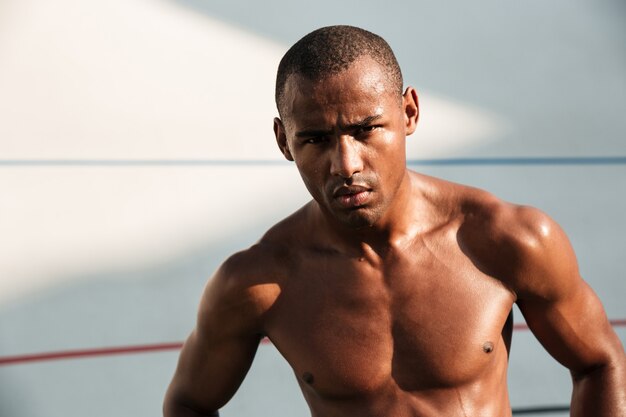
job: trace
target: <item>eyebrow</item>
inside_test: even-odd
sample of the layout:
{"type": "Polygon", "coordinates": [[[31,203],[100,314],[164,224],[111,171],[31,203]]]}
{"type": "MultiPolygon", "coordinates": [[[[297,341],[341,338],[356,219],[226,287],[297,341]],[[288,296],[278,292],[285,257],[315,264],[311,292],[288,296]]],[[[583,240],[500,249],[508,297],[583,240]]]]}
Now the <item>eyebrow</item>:
{"type": "MultiPolygon", "coordinates": [[[[365,127],[370,125],[374,122],[382,118],[381,114],[366,117],[358,122],[343,126],[341,130],[352,130],[365,127]]],[[[333,131],[333,129],[326,130],[316,129],[311,129],[309,130],[302,130],[295,133],[295,136],[300,138],[303,137],[308,137],[323,136],[331,134],[333,131]]]]}
{"type": "Polygon", "coordinates": [[[334,131],[330,130],[303,130],[295,133],[295,136],[299,138],[306,137],[312,137],[323,136],[331,134],[334,131]]]}

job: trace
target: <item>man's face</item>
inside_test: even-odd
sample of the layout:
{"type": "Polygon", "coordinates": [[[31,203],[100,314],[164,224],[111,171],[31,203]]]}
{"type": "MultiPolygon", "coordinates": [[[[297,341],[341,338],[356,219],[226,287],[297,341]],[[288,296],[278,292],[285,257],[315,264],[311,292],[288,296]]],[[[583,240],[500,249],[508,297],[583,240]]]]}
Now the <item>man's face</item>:
{"type": "Polygon", "coordinates": [[[384,73],[384,68],[368,57],[362,57],[341,73],[314,82],[299,75],[293,75],[288,78],[285,88],[283,120],[276,119],[274,128],[279,146],[287,159],[294,161],[308,190],[324,211],[342,223],[355,228],[375,225],[388,211],[406,174],[405,136],[414,132],[417,116],[417,98],[414,90],[410,87],[402,97],[391,86],[384,73]]]}

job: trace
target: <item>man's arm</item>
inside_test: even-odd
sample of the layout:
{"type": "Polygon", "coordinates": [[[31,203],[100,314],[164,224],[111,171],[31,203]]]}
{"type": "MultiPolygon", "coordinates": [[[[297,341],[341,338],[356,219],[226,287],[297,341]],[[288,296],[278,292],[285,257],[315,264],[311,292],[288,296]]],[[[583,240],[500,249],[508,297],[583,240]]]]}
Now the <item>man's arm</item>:
{"type": "Polygon", "coordinates": [[[510,242],[511,250],[515,257],[510,284],[517,297],[517,303],[529,327],[540,342],[553,357],[570,370],[574,383],[571,408],[571,416],[584,416],[611,417],[626,416],[626,358],[620,341],[609,323],[600,300],[580,276],[574,252],[565,234],[557,224],[535,208],[520,207],[515,210],[513,232],[515,236],[510,242]]]}
{"type": "Polygon", "coordinates": [[[234,394],[243,380],[253,360],[261,337],[260,322],[264,301],[267,297],[267,290],[264,285],[250,285],[249,269],[251,262],[251,255],[245,252],[231,257],[217,272],[206,288],[201,300],[196,327],[184,344],[175,374],[166,394],[163,409],[164,417],[219,416],[218,411],[234,394]]]}

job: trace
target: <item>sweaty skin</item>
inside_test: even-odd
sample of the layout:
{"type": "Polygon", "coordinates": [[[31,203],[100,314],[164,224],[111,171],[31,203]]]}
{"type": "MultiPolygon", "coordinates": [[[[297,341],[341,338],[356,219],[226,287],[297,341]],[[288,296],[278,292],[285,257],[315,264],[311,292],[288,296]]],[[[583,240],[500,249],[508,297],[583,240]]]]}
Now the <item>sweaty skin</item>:
{"type": "Polygon", "coordinates": [[[533,332],[551,355],[571,371],[573,379],[572,416],[621,416],[626,410],[626,362],[622,345],[610,326],[598,298],[580,277],[572,248],[560,227],[537,209],[506,203],[483,191],[419,174],[406,169],[405,138],[414,132],[418,117],[417,94],[410,86],[401,97],[387,88],[383,68],[367,57],[362,57],[341,73],[317,81],[291,75],[285,93],[288,111],[274,126],[279,147],[287,159],[294,161],[313,200],[268,231],[256,245],[227,259],[207,285],[201,301],[196,328],[186,342],[164,404],[165,417],[214,415],[233,396],[250,366],[261,338],[267,336],[290,364],[314,417],[406,417],[463,416],[502,417],[511,415],[506,377],[512,325],[511,308],[516,302],[533,332]]]}

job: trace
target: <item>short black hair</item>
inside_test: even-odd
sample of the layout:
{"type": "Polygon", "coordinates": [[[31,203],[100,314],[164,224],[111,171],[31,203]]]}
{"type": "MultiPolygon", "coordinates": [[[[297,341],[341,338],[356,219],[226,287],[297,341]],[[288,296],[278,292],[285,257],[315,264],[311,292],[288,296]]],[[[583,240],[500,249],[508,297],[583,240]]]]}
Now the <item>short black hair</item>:
{"type": "Polygon", "coordinates": [[[394,54],[388,43],[381,37],[371,32],[357,27],[344,25],[337,25],[320,28],[306,35],[294,44],[285,54],[281,60],[278,68],[276,81],[275,98],[278,111],[282,115],[285,85],[289,77],[293,74],[299,74],[313,80],[320,80],[328,76],[337,74],[348,68],[354,61],[363,56],[368,56],[385,68],[390,85],[402,95],[403,82],[401,70],[394,54]]]}

